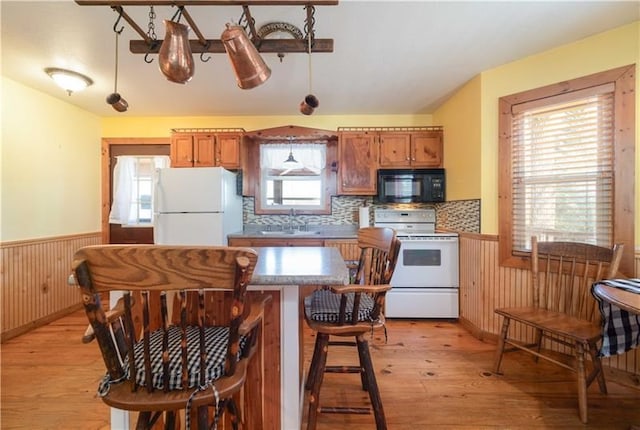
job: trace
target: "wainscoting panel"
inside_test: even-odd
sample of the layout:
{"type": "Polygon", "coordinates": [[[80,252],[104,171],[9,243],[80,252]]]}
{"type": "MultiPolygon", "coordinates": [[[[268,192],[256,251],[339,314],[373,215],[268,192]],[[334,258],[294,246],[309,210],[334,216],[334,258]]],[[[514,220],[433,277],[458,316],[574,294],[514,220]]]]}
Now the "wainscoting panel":
{"type": "Polygon", "coordinates": [[[76,250],[82,247],[101,243],[101,232],[88,234],[67,236],[35,240],[7,242],[0,244],[2,267],[2,278],[1,297],[2,301],[1,338],[2,342],[25,332],[54,320],[67,313],[71,309],[80,307],[80,296],[78,290],[66,282],[71,272],[73,257],[76,250]]]}
{"type": "MultiPolygon", "coordinates": [[[[469,233],[460,233],[460,322],[478,338],[496,340],[501,328],[502,319],[494,311],[495,307],[524,306],[530,304],[531,286],[529,270],[501,267],[498,260],[498,237],[493,235],[485,235],[469,233]]],[[[636,375],[640,374],[640,348],[622,355],[604,359],[604,365],[636,375]]],[[[523,341],[531,341],[533,337],[533,330],[521,328],[519,324],[511,324],[512,335],[523,341]]],[[[636,277],[640,272],[640,255],[637,254],[635,259],[636,277]]]]}

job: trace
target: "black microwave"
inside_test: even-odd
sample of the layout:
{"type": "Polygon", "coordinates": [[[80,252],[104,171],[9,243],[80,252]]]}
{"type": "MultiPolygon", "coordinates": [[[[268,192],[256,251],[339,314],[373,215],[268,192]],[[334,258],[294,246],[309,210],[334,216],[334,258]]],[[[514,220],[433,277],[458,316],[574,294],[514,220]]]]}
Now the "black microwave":
{"type": "Polygon", "coordinates": [[[377,179],[377,202],[382,203],[420,203],[445,202],[445,173],[444,169],[395,169],[393,170],[378,170],[377,179]]]}

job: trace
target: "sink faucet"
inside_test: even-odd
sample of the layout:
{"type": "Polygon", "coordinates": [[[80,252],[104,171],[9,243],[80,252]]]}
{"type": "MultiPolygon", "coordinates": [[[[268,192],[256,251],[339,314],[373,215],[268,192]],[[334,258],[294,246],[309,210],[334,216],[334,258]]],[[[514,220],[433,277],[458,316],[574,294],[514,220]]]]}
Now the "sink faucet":
{"type": "Polygon", "coordinates": [[[292,207],[289,212],[288,223],[288,227],[291,232],[293,229],[294,224],[293,224],[295,213],[295,211],[292,207]]]}

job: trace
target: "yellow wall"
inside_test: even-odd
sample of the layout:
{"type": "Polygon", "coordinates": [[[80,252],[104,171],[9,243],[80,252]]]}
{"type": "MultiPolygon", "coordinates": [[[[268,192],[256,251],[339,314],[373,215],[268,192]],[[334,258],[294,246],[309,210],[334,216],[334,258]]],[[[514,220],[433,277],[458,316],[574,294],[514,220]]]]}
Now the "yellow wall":
{"type": "Polygon", "coordinates": [[[433,122],[444,127],[444,165],[447,177],[447,200],[454,200],[479,199],[481,194],[481,184],[480,141],[481,131],[480,114],[481,78],[477,76],[468,82],[453,95],[434,115],[433,122]]]}
{"type": "Polygon", "coordinates": [[[2,77],[1,122],[2,126],[1,151],[1,219],[0,241],[6,241],[29,239],[99,231],[100,227],[100,118],[65,102],[2,77]]]}
{"type": "Polygon", "coordinates": [[[168,136],[171,128],[242,128],[248,131],[287,125],[293,125],[323,129],[334,130],[341,126],[426,126],[433,125],[431,115],[391,115],[327,116],[317,115],[310,116],[297,115],[293,116],[244,116],[210,117],[110,117],[102,119],[102,137],[161,137],[168,136]]]}
{"type": "MultiPolygon", "coordinates": [[[[469,133],[470,142],[457,143],[465,151],[453,152],[445,150],[445,166],[463,166],[469,153],[480,153],[480,166],[464,177],[457,187],[477,190],[477,182],[481,183],[480,194],[474,197],[481,197],[481,232],[487,234],[498,234],[498,99],[503,96],[635,63],[640,68],[640,21],[580,40],[571,44],[565,45],[488,70],[483,72],[440,107],[434,114],[434,121],[446,124],[445,135],[450,134],[452,128],[464,129],[477,122],[479,113],[480,134],[469,133]],[[478,85],[477,80],[480,85],[479,111],[471,110],[469,119],[456,114],[457,105],[461,104],[459,98],[468,103],[473,103],[473,95],[468,87],[478,85]]],[[[636,224],[640,217],[640,162],[640,150],[636,149],[636,224]]],[[[636,148],[640,131],[640,80],[636,72],[636,148]]],[[[635,243],[639,243],[640,229],[636,229],[635,243]]]]}

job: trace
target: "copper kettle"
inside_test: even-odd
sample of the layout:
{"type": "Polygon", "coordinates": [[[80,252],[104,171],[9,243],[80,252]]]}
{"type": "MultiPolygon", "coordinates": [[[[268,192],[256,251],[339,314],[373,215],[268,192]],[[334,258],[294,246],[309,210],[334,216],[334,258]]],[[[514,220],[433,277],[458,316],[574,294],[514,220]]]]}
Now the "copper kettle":
{"type": "Polygon", "coordinates": [[[246,33],[243,27],[227,23],[226,28],[221,35],[221,39],[235,73],[238,86],[242,89],[251,89],[265,82],[271,76],[271,71],[264,61],[246,33]]]}
{"type": "Polygon", "coordinates": [[[193,77],[195,70],[195,66],[188,37],[189,26],[168,20],[164,20],[166,31],[166,35],[160,48],[158,60],[160,69],[167,79],[174,82],[183,84],[187,82],[193,77]]]}

